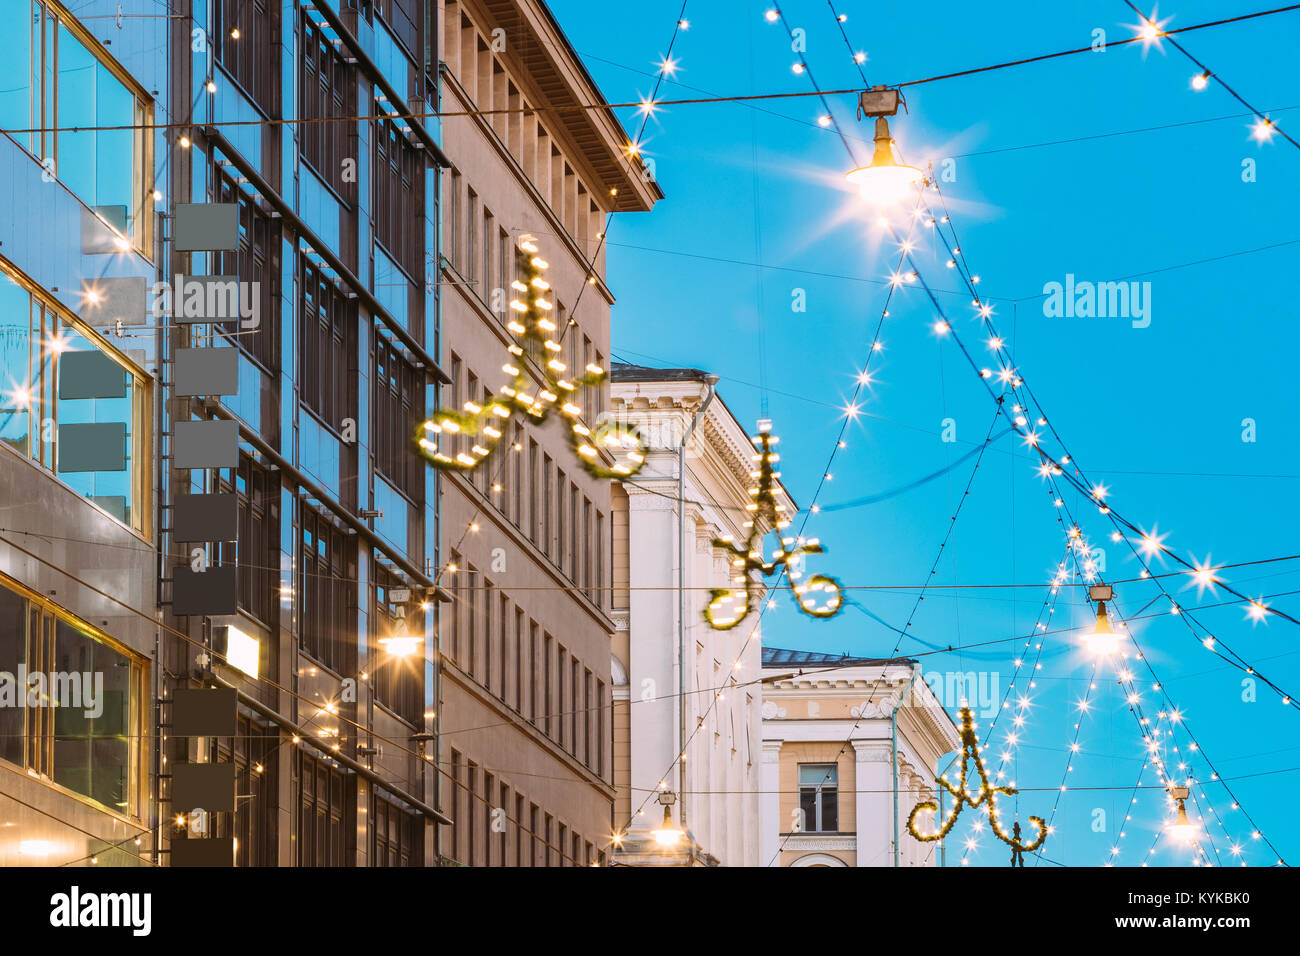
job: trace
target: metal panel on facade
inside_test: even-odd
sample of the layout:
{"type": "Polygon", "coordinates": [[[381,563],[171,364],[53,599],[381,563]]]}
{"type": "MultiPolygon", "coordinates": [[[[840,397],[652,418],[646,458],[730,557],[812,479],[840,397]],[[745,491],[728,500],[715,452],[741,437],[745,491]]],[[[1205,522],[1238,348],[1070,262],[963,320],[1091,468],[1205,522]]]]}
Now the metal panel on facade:
{"type": "Polygon", "coordinates": [[[234,763],[174,763],[171,768],[172,779],[171,802],[174,811],[188,813],[198,808],[210,812],[231,812],[235,811],[236,769],[234,763]]]}
{"type": "Polygon", "coordinates": [[[188,204],[176,204],[173,234],[173,251],[235,251],[238,247],[238,205],[234,203],[220,203],[188,204]]]}
{"type": "Polygon", "coordinates": [[[212,493],[208,494],[177,495],[173,515],[173,538],[180,542],[221,542],[235,540],[237,536],[238,500],[236,495],[229,493],[212,493]]]}
{"type": "Polygon", "coordinates": [[[175,353],[173,387],[174,394],[178,396],[219,396],[236,394],[238,390],[238,354],[235,348],[178,348],[175,353]]]}
{"type": "Polygon", "coordinates": [[[71,351],[63,353],[59,361],[58,397],[62,400],[123,398],[127,393],[127,375],[124,368],[103,352],[95,351],[71,351]]]}
{"type": "Polygon", "coordinates": [[[211,567],[202,572],[195,572],[186,565],[175,569],[173,573],[172,601],[174,613],[179,616],[196,615],[227,615],[237,613],[237,593],[236,570],[235,566],[211,567]]]}
{"type": "Polygon", "coordinates": [[[112,471],[124,471],[126,467],[126,424],[121,422],[102,423],[60,424],[58,430],[57,468],[60,473],[112,471]]]}
{"type": "Polygon", "coordinates": [[[235,850],[233,837],[225,838],[172,840],[170,865],[174,867],[233,867],[235,850]]]}
{"type": "Polygon", "coordinates": [[[224,468],[235,467],[238,462],[238,427],[235,421],[220,419],[204,421],[177,421],[173,425],[172,459],[175,468],[224,468]]]}
{"type": "Polygon", "coordinates": [[[92,324],[115,325],[118,321],[125,325],[141,325],[147,321],[147,280],[143,277],[109,277],[83,283],[83,303],[79,314],[82,319],[92,324]]]}
{"type": "Polygon", "coordinates": [[[237,727],[237,691],[233,688],[222,687],[212,688],[191,688],[181,687],[174,691],[171,712],[171,733],[175,736],[235,736],[237,727]]]}

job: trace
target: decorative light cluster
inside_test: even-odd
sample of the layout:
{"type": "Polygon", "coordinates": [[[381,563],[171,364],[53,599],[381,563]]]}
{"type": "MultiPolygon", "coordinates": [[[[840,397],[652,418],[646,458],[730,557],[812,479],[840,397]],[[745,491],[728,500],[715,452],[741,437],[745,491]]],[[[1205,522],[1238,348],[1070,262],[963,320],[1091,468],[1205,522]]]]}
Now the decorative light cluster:
{"type": "Polygon", "coordinates": [[[1030,816],[1029,820],[1037,828],[1038,836],[1027,844],[1018,837],[1019,827],[1015,827],[1015,835],[1008,834],[1002,829],[996,798],[999,794],[1014,795],[1018,792],[1013,786],[991,786],[980,755],[981,748],[975,733],[971,710],[966,706],[960,710],[962,751],[959,782],[956,786],[945,776],[940,777],[939,785],[954,797],[954,805],[934,834],[922,834],[916,825],[916,818],[923,810],[938,814],[938,800],[921,801],[912,809],[907,822],[908,831],[916,839],[923,842],[939,841],[949,833],[965,805],[977,809],[987,802],[989,823],[995,835],[1016,852],[1034,852],[1042,846],[1048,834],[1047,822],[1038,816],[1030,816]],[[979,790],[973,797],[967,787],[969,767],[972,760],[979,779],[979,790]]]}
{"type": "Polygon", "coordinates": [[[770,434],[770,422],[761,421],[758,435],[751,440],[759,450],[752,456],[757,468],[749,474],[756,484],[748,490],[752,501],[746,506],[749,517],[744,524],[748,534],[744,544],[737,544],[731,536],[713,539],[713,546],[729,553],[736,589],[711,589],[711,599],[704,612],[706,620],[714,629],[725,630],[735,627],[748,615],[760,596],[763,585],[751,575],[755,570],[768,577],[783,569],[799,610],[815,618],[834,617],[843,607],[843,590],[835,578],[820,573],[804,578],[800,565],[804,555],[825,553],[818,540],[781,536],[781,546],[768,561],[764,556],[763,539],[765,526],[779,533],[791,524],[783,505],[776,500],[772,487],[781,474],[773,468],[781,456],[773,450],[779,439],[770,434]]]}
{"type": "Polygon", "coordinates": [[[521,236],[516,249],[517,277],[510,285],[515,295],[508,305],[512,313],[506,324],[516,340],[508,347],[510,358],[501,368],[512,377],[511,383],[500,387],[499,394],[481,404],[472,398],[464,403],[463,411],[440,409],[422,425],[416,441],[422,453],[437,469],[470,472],[494,454],[515,412],[541,425],[556,408],[566,421],[568,442],[584,469],[597,478],[623,478],[636,474],[644,464],[647,446],[635,425],[603,423],[590,427],[581,420],[581,407],[572,400],[580,389],[597,387],[606,379],[607,371],[596,363],[588,364],[582,374],[576,376],[561,359],[562,345],[553,337],[558,330],[552,315],[551,286],[543,276],[549,266],[530,235],[521,236]],[[528,367],[531,359],[540,367],[541,381],[538,385],[528,367]],[[602,450],[615,460],[611,468],[601,464],[602,450]]]}

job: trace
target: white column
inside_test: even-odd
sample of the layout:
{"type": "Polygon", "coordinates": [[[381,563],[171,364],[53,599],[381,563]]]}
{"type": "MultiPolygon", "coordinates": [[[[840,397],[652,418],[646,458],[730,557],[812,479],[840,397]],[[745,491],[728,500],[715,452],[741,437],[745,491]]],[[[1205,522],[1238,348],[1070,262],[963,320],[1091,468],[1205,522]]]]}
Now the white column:
{"type": "MultiPolygon", "coordinates": [[[[893,802],[891,775],[891,749],[888,741],[868,740],[853,742],[855,756],[856,857],[858,866],[892,866],[893,802]]],[[[900,796],[900,828],[901,824],[902,805],[900,796]]]]}
{"type": "MultiPolygon", "coordinates": [[[[678,790],[676,762],[679,723],[676,664],[677,645],[676,601],[664,597],[674,594],[677,544],[676,500],[628,485],[629,557],[629,689],[633,703],[630,712],[630,778],[634,809],[650,791],[657,789],[664,773],[669,771],[668,790],[678,790]]],[[[649,829],[658,825],[663,811],[656,802],[647,805],[646,814],[633,820],[633,829],[649,829]]]]}
{"type": "Polygon", "coordinates": [[[761,856],[758,862],[758,866],[779,865],[779,861],[773,862],[780,845],[780,752],[784,741],[764,739],[762,743],[762,760],[760,774],[760,796],[759,803],[761,856]]]}

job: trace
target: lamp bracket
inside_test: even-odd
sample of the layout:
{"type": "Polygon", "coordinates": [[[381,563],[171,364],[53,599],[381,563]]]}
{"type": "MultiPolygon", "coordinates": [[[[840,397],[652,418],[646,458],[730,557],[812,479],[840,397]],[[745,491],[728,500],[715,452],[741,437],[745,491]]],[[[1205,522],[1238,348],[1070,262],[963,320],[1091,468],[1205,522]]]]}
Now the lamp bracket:
{"type": "Polygon", "coordinates": [[[1092,601],[1112,601],[1114,592],[1113,587],[1105,584],[1096,584],[1089,587],[1089,599],[1092,601]]]}
{"type": "Polygon", "coordinates": [[[901,98],[901,92],[897,89],[890,89],[883,86],[875,86],[860,92],[857,111],[858,118],[892,116],[897,114],[901,98]]]}

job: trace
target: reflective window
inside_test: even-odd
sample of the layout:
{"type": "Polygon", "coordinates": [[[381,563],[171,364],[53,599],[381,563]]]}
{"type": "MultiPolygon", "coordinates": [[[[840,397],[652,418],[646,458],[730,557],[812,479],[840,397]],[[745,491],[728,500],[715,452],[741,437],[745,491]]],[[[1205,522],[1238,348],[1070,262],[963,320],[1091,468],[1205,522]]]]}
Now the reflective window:
{"type": "Polygon", "coordinates": [[[51,3],[38,2],[6,3],[0,18],[7,36],[5,56],[0,57],[0,128],[21,131],[10,134],[114,230],[132,239],[137,248],[148,250],[146,198],[152,191],[144,126],[152,121],[152,105],[125,81],[125,73],[107,59],[97,43],[83,33],[75,20],[51,3]]]}
{"type": "Polygon", "coordinates": [[[0,747],[0,757],[117,811],[138,816],[144,667],[141,659],[120,649],[88,626],[0,576],[0,747]]]}
{"type": "Polygon", "coordinates": [[[141,484],[147,480],[148,384],[117,352],[0,267],[0,442],[55,472],[62,481],[124,523],[143,531],[148,498],[141,484]]]}

